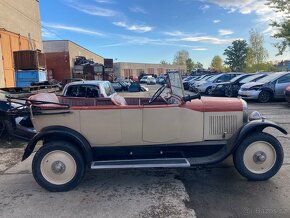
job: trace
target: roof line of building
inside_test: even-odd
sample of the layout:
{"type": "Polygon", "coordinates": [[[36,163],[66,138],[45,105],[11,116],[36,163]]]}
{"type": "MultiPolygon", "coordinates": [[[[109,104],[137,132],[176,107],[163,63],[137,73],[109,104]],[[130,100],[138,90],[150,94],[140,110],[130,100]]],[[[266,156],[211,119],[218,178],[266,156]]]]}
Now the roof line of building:
{"type": "Polygon", "coordinates": [[[134,64],[149,65],[155,65],[170,66],[186,66],[184,65],[172,64],[168,64],[154,63],[144,63],[130,62],[113,62],[116,64],[120,63],[121,64],[134,64]]]}
{"type": "Polygon", "coordinates": [[[77,46],[81,47],[83,49],[87,50],[87,51],[92,53],[104,59],[105,59],[103,56],[99,55],[94,52],[93,52],[90,50],[74,42],[70,40],[43,40],[43,42],[48,42],[61,41],[65,41],[70,42],[77,46]]]}

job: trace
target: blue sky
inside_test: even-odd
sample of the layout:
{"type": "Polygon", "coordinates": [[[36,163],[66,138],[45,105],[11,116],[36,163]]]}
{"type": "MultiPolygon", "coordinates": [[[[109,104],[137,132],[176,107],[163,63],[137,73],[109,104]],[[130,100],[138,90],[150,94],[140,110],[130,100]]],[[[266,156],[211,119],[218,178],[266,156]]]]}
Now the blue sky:
{"type": "Polygon", "coordinates": [[[198,61],[208,67],[214,55],[222,55],[225,48],[235,39],[248,39],[250,29],[254,28],[265,34],[265,45],[269,53],[269,60],[282,60],[290,57],[290,52],[276,58],[276,50],[272,44],[276,42],[271,36],[275,30],[268,26],[270,19],[281,19],[281,14],[273,13],[272,9],[265,5],[265,0],[148,0],[55,0],[53,1],[40,1],[43,36],[43,40],[62,39],[68,39],[81,45],[104,57],[116,59],[116,61],[141,62],[158,63],[162,60],[172,62],[175,53],[179,50],[183,49],[187,50],[194,61],[198,61]]]}

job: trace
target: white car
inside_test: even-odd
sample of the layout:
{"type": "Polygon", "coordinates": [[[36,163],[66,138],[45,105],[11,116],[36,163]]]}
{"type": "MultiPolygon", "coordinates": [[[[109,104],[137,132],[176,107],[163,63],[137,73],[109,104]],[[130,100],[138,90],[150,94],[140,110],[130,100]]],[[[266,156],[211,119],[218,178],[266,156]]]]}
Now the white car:
{"type": "Polygon", "coordinates": [[[156,79],[153,77],[148,77],[147,80],[147,85],[155,85],[156,83],[156,79]]]}
{"type": "Polygon", "coordinates": [[[148,78],[152,78],[152,76],[144,76],[140,79],[140,83],[147,83],[148,78]]]}

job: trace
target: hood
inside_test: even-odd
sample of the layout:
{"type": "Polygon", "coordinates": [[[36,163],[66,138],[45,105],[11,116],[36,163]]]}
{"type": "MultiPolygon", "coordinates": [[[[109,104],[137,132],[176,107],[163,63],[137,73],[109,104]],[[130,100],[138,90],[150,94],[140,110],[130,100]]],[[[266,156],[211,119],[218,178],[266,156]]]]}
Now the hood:
{"type": "Polygon", "coordinates": [[[226,112],[243,111],[243,103],[241,99],[235,98],[226,98],[208,97],[202,97],[201,100],[196,99],[186,103],[181,106],[192,110],[203,112],[226,112]]]}
{"type": "Polygon", "coordinates": [[[251,83],[247,83],[241,86],[241,88],[250,88],[254,86],[263,85],[265,85],[263,83],[255,82],[249,82],[251,83]]]}

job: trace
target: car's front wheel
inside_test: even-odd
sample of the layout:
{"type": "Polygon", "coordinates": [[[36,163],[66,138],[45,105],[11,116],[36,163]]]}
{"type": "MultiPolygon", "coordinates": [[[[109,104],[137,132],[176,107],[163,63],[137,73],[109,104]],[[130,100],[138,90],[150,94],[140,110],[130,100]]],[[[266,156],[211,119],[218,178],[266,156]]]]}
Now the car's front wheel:
{"type": "Polygon", "coordinates": [[[258,100],[260,103],[266,103],[270,101],[272,96],[270,92],[268,91],[263,90],[259,93],[258,100]]]}
{"type": "Polygon", "coordinates": [[[53,141],[46,144],[39,149],[36,153],[33,160],[32,167],[33,175],[37,183],[44,188],[49,191],[56,192],[68,191],[76,187],[80,182],[83,177],[85,170],[85,164],[82,156],[79,150],[72,144],[68,142],[64,141],[53,141]]]}
{"type": "Polygon", "coordinates": [[[280,143],[276,138],[269,134],[261,132],[262,133],[256,133],[246,138],[240,146],[237,149],[234,155],[234,163],[236,168],[240,174],[250,180],[255,181],[261,181],[266,180],[274,176],[278,172],[282,165],[284,156],[283,149],[280,143]]]}

